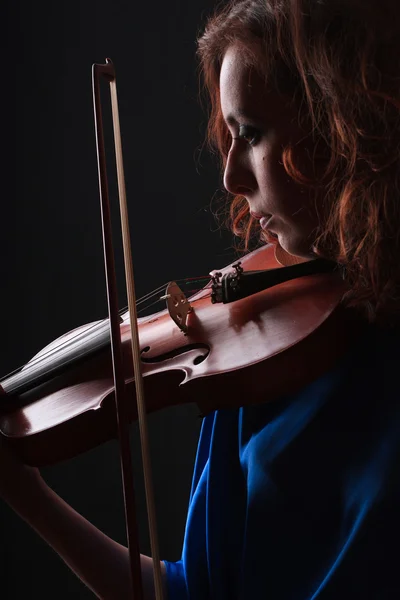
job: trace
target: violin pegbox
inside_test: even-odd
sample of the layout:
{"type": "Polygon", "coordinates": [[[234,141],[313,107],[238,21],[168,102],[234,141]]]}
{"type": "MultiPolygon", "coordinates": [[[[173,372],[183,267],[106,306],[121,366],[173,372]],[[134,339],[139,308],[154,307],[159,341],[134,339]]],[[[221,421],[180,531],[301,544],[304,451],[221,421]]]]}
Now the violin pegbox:
{"type": "Polygon", "coordinates": [[[187,316],[193,309],[182,290],[180,288],[175,281],[171,281],[168,285],[164,296],[161,296],[161,300],[166,300],[167,308],[171,318],[183,333],[187,334],[188,330],[187,320],[187,316]]]}

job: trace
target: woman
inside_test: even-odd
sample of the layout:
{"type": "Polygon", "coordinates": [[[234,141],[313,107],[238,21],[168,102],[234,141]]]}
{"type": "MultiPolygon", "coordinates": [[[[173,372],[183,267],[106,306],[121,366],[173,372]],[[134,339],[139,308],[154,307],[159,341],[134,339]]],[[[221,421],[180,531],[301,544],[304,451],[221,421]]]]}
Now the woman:
{"type": "MultiPolygon", "coordinates": [[[[204,418],[196,462],[182,558],[178,563],[162,562],[165,587],[169,600],[219,598],[327,599],[352,598],[383,600],[399,596],[397,541],[400,533],[400,405],[397,394],[399,285],[399,150],[400,146],[399,31],[394,0],[246,0],[231,2],[210,20],[198,46],[200,58],[211,101],[210,138],[222,156],[225,187],[234,198],[231,205],[234,230],[249,241],[253,230],[261,227],[264,240],[300,259],[324,256],[341,264],[348,289],[342,305],[358,326],[345,353],[327,372],[296,393],[265,404],[215,412],[204,418]]],[[[127,598],[129,593],[128,551],[95,529],[47,487],[36,470],[23,466],[3,447],[1,461],[1,492],[4,499],[47,540],[79,577],[101,598],[127,598]]],[[[154,597],[150,557],[141,557],[147,599],[154,597]]]]}

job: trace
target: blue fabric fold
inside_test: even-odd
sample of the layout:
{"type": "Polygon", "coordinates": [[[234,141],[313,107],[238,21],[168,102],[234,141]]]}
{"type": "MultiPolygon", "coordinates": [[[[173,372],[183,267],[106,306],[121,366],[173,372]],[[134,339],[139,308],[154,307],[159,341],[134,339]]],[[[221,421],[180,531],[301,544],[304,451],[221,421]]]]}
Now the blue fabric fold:
{"type": "Polygon", "coordinates": [[[398,575],[398,541],[400,537],[400,400],[398,376],[400,364],[399,336],[397,332],[380,331],[372,326],[334,368],[293,396],[260,405],[217,411],[205,417],[201,430],[193,478],[181,561],[174,563],[166,561],[169,600],[242,600],[265,598],[276,600],[389,600],[400,597],[400,581],[398,575]]]}

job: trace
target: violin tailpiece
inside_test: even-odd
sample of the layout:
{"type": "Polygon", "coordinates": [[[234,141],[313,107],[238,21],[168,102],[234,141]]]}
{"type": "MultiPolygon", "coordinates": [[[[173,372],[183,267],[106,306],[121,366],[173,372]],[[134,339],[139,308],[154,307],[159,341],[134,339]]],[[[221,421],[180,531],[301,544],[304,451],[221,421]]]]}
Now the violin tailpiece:
{"type": "Polygon", "coordinates": [[[323,259],[315,259],[310,261],[294,264],[289,266],[263,270],[244,272],[240,262],[232,265],[233,271],[223,274],[215,271],[210,273],[212,280],[211,291],[211,303],[230,303],[275,286],[297,278],[320,273],[327,273],[338,270],[338,265],[331,261],[323,259]]]}

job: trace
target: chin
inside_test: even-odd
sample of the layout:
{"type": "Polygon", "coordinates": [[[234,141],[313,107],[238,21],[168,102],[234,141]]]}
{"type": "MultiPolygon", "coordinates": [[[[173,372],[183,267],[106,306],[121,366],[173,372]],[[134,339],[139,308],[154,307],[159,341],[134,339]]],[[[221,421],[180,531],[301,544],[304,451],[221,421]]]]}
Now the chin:
{"type": "Polygon", "coordinates": [[[315,258],[315,255],[307,242],[302,238],[298,238],[277,233],[279,234],[273,234],[275,237],[275,243],[279,241],[279,244],[288,254],[302,258],[308,259],[315,258]]]}
{"type": "Polygon", "coordinates": [[[277,244],[279,241],[278,235],[274,233],[267,230],[264,230],[262,233],[262,239],[268,244],[277,244]]]}

